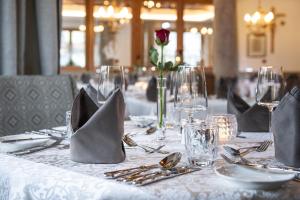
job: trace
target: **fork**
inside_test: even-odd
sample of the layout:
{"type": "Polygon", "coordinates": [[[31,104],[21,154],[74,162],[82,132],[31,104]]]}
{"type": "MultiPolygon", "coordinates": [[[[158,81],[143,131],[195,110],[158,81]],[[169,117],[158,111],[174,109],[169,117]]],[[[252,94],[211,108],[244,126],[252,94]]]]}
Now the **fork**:
{"type": "Polygon", "coordinates": [[[233,148],[228,146],[224,146],[224,149],[233,156],[244,156],[254,151],[258,152],[262,152],[266,151],[268,147],[272,144],[272,141],[268,140],[263,141],[259,146],[257,146],[253,147],[246,150],[242,152],[239,151],[243,148],[235,149],[233,148]]]}

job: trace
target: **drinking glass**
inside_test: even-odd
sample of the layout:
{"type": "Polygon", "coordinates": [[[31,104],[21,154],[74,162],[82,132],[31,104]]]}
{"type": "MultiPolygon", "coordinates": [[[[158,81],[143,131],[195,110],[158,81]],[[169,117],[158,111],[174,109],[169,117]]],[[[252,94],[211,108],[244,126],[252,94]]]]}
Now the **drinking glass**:
{"type": "Polygon", "coordinates": [[[66,111],[66,119],[65,117],[66,121],[66,136],[64,136],[68,139],[70,139],[73,133],[72,131],[71,124],[71,111],[66,111]]]}
{"type": "Polygon", "coordinates": [[[214,162],[217,156],[217,151],[218,145],[217,147],[218,128],[215,124],[203,121],[202,123],[187,123],[183,128],[183,133],[185,137],[185,149],[187,154],[188,160],[190,165],[195,166],[201,167],[206,166],[211,166],[214,162]]]}
{"type": "Polygon", "coordinates": [[[196,112],[206,111],[208,106],[207,99],[207,93],[205,75],[203,67],[181,66],[177,73],[176,82],[175,99],[175,107],[180,110],[184,112],[188,113],[188,117],[189,121],[192,121],[192,115],[196,112]]]}
{"type": "Polygon", "coordinates": [[[264,106],[268,108],[270,114],[269,121],[269,131],[271,134],[273,140],[273,136],[271,128],[271,124],[272,112],[274,108],[278,105],[281,97],[282,97],[283,93],[284,84],[283,77],[282,68],[279,69],[275,67],[271,66],[264,66],[260,68],[258,75],[258,79],[256,91],[256,102],[260,105],[264,106]]]}
{"type": "Polygon", "coordinates": [[[104,104],[107,99],[112,93],[115,89],[120,88],[121,91],[124,92],[125,85],[124,76],[124,67],[122,66],[108,66],[104,65],[106,66],[100,66],[96,71],[99,76],[99,80],[97,94],[97,99],[99,104],[104,104]]]}

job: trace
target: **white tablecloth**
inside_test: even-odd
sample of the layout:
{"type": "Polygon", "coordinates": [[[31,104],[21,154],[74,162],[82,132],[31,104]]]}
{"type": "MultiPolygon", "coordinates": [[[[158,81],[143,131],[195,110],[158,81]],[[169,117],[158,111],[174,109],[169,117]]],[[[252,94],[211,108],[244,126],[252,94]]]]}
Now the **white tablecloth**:
{"type": "MultiPolygon", "coordinates": [[[[76,163],[70,160],[69,150],[63,150],[56,148],[51,149],[20,157],[0,154],[0,200],[44,199],[58,200],[63,199],[77,200],[100,199],[226,199],[230,200],[241,199],[300,199],[300,183],[291,181],[278,190],[271,191],[248,190],[241,188],[237,188],[231,187],[215,174],[213,169],[206,169],[190,174],[163,181],[143,187],[138,187],[117,182],[112,180],[104,179],[103,172],[123,168],[131,167],[144,164],[156,163],[164,156],[156,153],[152,154],[145,154],[142,150],[134,148],[126,148],[127,158],[123,163],[110,165],[102,164],[84,164],[76,163]]],[[[177,132],[169,130],[167,134],[168,140],[168,145],[163,149],[171,152],[178,151],[184,152],[184,148],[180,143],[180,136],[177,132]]],[[[237,139],[235,143],[239,146],[248,145],[256,141],[261,141],[267,137],[264,133],[242,133],[248,138],[244,139],[237,139]]],[[[154,135],[148,136],[139,134],[133,137],[137,141],[142,144],[154,145],[154,135]]],[[[271,149],[263,153],[254,153],[248,156],[251,158],[263,157],[268,162],[274,162],[272,158],[273,150],[271,149]]],[[[141,132],[145,129],[138,129],[133,127],[132,123],[126,123],[126,132],[141,132]]],[[[180,164],[184,164],[187,161],[184,155],[180,164]]]]}

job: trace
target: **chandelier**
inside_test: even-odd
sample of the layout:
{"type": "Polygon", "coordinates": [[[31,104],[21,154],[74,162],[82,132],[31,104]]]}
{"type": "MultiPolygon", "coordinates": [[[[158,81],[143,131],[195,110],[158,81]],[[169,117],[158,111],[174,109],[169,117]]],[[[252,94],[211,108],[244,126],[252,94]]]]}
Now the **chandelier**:
{"type": "Polygon", "coordinates": [[[132,17],[132,13],[130,12],[130,8],[124,4],[120,4],[120,5],[115,1],[104,1],[102,5],[99,6],[98,10],[94,13],[94,17],[108,21],[112,32],[116,32],[119,28],[121,24],[122,25],[130,22],[130,20],[132,17]]]}
{"type": "Polygon", "coordinates": [[[275,16],[273,11],[272,10],[272,9],[269,11],[264,10],[261,5],[261,1],[259,0],[258,9],[252,14],[246,13],[244,16],[244,21],[246,22],[247,26],[251,31],[251,32],[260,33],[265,32],[265,29],[273,23],[274,23],[275,16]]]}
{"type": "MultiPolygon", "coordinates": [[[[276,23],[280,17],[285,17],[285,13],[277,13],[275,7],[271,7],[270,11],[266,11],[261,5],[261,0],[258,0],[258,7],[256,11],[252,14],[246,13],[244,16],[244,20],[250,32],[255,34],[257,35],[266,34],[269,30],[270,34],[270,49],[272,54],[274,51],[275,35],[276,27],[276,23]]],[[[280,25],[284,25],[285,23],[286,22],[282,21],[281,20],[280,25]]]]}
{"type": "Polygon", "coordinates": [[[162,6],[160,2],[156,2],[152,0],[145,0],[143,3],[144,7],[148,8],[149,9],[156,7],[157,8],[161,8],[161,6],[162,6]]]}

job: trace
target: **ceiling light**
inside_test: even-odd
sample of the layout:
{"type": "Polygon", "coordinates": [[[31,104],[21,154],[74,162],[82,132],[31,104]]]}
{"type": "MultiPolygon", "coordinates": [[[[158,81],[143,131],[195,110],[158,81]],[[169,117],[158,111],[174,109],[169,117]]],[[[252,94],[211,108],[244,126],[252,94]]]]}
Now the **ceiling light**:
{"type": "Polygon", "coordinates": [[[99,26],[94,26],[94,32],[103,32],[104,30],[104,26],[102,25],[97,25],[99,26]]]}
{"type": "Polygon", "coordinates": [[[191,33],[197,33],[198,32],[198,28],[194,27],[193,26],[190,30],[191,33]]]}
{"type": "Polygon", "coordinates": [[[164,29],[168,29],[172,26],[171,25],[169,22],[166,22],[162,23],[161,27],[164,29]]]}
{"type": "Polygon", "coordinates": [[[201,28],[201,31],[200,31],[202,35],[206,35],[208,31],[207,27],[205,27],[201,28]]]}
{"type": "Polygon", "coordinates": [[[212,28],[208,28],[207,30],[207,34],[210,35],[214,34],[213,33],[213,29],[212,28]]]}
{"type": "Polygon", "coordinates": [[[86,30],[86,26],[84,25],[79,25],[78,29],[81,31],[85,31],[86,30]]]}

